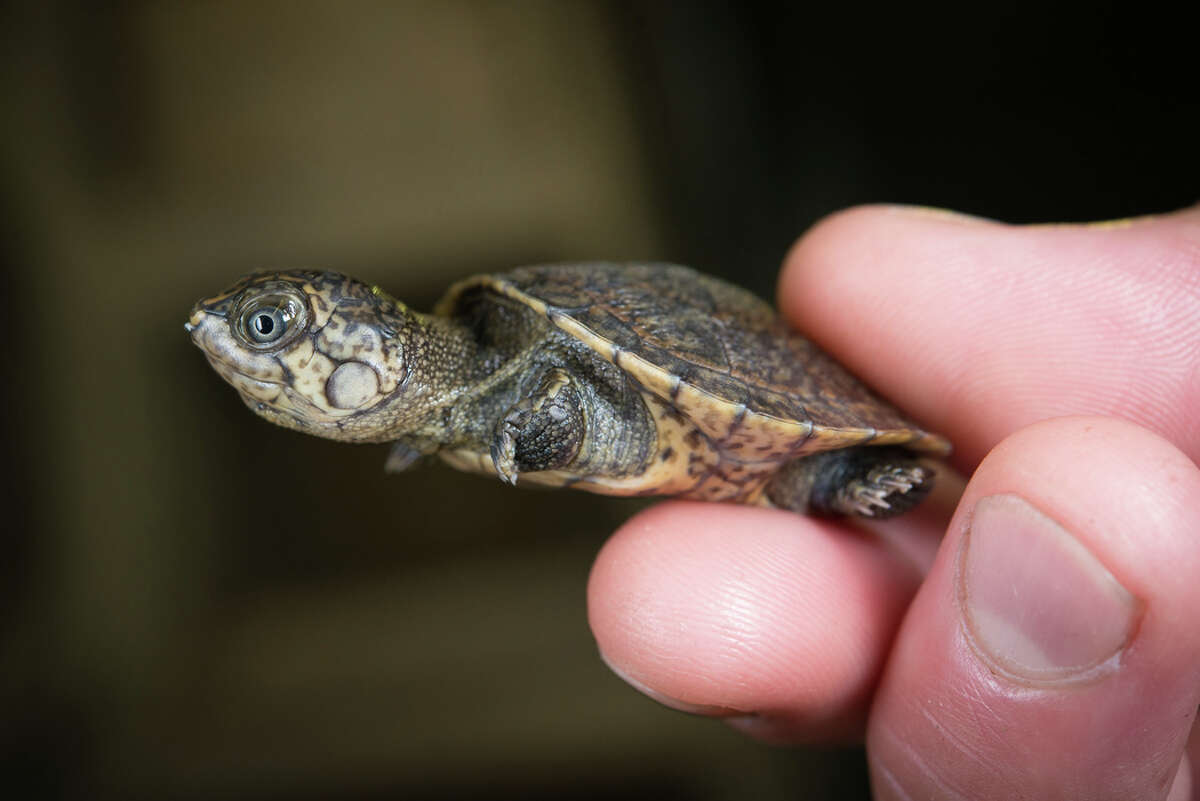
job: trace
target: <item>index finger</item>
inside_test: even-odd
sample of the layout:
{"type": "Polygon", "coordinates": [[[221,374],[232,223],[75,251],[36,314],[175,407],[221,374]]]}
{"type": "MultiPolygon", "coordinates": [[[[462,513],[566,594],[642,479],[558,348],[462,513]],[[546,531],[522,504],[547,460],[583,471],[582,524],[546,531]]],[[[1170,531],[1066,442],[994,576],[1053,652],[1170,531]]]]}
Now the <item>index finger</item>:
{"type": "Polygon", "coordinates": [[[1080,413],[1125,417],[1165,436],[1196,461],[1200,461],[1200,417],[1188,412],[1200,407],[1200,209],[1106,225],[1009,226],[953,214],[911,207],[863,207],[833,216],[810,231],[789,253],[779,285],[779,306],[794,325],[925,426],[950,437],[956,448],[955,463],[968,472],[1005,436],[1039,419],[1080,413]]]}

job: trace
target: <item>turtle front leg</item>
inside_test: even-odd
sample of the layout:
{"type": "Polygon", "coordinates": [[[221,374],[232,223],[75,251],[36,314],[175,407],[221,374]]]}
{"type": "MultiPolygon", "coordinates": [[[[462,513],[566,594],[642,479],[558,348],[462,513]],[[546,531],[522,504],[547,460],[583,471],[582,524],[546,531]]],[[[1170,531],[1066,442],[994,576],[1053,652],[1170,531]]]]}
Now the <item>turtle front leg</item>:
{"type": "Polygon", "coordinates": [[[903,448],[861,446],[815,453],[798,459],[784,466],[767,486],[767,497],[775,506],[803,513],[828,516],[854,515],[878,519],[892,517],[911,509],[927,496],[933,486],[935,473],[903,448]]]}
{"type": "Polygon", "coordinates": [[[585,424],[580,404],[580,398],[569,373],[559,367],[546,372],[536,390],[513,406],[497,424],[490,450],[493,463],[501,479],[510,484],[516,483],[519,472],[531,472],[561,468],[571,463],[578,454],[583,437],[585,424]]]}

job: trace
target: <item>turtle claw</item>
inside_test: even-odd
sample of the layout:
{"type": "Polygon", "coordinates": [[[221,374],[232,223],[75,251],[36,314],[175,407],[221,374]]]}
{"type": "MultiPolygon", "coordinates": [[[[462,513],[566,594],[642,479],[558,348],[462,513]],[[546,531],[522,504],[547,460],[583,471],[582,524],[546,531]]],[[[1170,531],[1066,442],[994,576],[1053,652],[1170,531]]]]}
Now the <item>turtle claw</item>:
{"type": "Polygon", "coordinates": [[[511,486],[516,486],[519,474],[515,466],[511,461],[507,464],[502,461],[497,461],[495,455],[493,455],[493,464],[496,470],[498,476],[502,481],[511,486]]]}
{"type": "Polygon", "coordinates": [[[933,472],[913,461],[907,464],[880,464],[869,471],[866,476],[849,482],[835,497],[835,508],[845,514],[854,514],[864,517],[882,519],[894,516],[910,509],[926,496],[932,488],[933,472]]]}
{"type": "Polygon", "coordinates": [[[528,415],[526,410],[523,415],[519,410],[511,413],[502,420],[498,428],[497,434],[490,447],[490,454],[495,471],[500,479],[511,486],[515,486],[517,482],[519,473],[516,461],[516,439],[528,415]]]}

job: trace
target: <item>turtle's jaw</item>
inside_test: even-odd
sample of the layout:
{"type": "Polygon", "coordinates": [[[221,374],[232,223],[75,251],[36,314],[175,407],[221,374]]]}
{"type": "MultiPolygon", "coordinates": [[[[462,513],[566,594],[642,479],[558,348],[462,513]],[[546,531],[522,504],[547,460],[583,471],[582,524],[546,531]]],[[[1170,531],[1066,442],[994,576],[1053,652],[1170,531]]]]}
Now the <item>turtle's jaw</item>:
{"type": "Polygon", "coordinates": [[[185,326],[194,344],[201,349],[208,363],[219,376],[235,390],[245,405],[256,414],[274,424],[327,437],[340,438],[322,430],[320,424],[327,416],[320,408],[288,385],[287,378],[278,361],[269,356],[239,347],[229,332],[229,325],[225,317],[196,308],[185,326]]]}
{"type": "Polygon", "coordinates": [[[193,311],[185,326],[194,344],[202,350],[210,362],[229,381],[226,370],[231,370],[255,381],[276,384],[283,384],[287,377],[280,363],[271,352],[251,350],[242,346],[233,334],[226,315],[206,310],[199,305],[193,311]]]}
{"type": "Polygon", "coordinates": [[[198,304],[191,311],[188,321],[184,323],[184,329],[190,336],[194,344],[203,348],[198,331],[199,332],[203,326],[205,318],[213,316],[198,304]]]}
{"type": "Polygon", "coordinates": [[[184,328],[193,342],[204,354],[211,368],[235,389],[249,407],[260,413],[267,406],[277,406],[284,392],[286,377],[278,361],[267,354],[254,352],[240,346],[231,333],[228,320],[224,315],[207,311],[197,304],[184,328]]]}

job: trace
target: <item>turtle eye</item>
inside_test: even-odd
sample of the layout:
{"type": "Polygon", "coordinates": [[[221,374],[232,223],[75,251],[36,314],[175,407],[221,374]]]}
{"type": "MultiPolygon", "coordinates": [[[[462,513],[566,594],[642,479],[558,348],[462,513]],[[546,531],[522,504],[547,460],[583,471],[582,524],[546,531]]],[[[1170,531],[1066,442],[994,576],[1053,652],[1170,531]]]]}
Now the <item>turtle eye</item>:
{"type": "Polygon", "coordinates": [[[289,320],[285,318],[283,310],[278,308],[257,309],[249,315],[247,331],[252,339],[262,344],[269,344],[281,338],[286,331],[289,320]]]}
{"type": "Polygon", "coordinates": [[[249,299],[240,310],[235,323],[235,330],[241,339],[252,348],[261,349],[280,347],[295,338],[304,325],[304,305],[299,298],[293,297],[291,293],[274,293],[249,299]]]}

